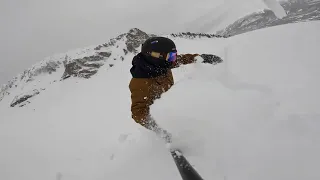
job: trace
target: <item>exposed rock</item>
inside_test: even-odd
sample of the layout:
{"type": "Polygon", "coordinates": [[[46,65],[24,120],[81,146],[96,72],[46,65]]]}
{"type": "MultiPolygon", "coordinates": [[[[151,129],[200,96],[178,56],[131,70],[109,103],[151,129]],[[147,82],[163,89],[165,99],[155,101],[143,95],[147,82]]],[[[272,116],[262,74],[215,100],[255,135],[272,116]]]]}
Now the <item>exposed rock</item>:
{"type": "Polygon", "coordinates": [[[97,73],[99,71],[96,69],[83,69],[79,71],[79,73],[78,77],[82,77],[87,79],[91,77],[93,75],[97,73]]]}
{"type": "Polygon", "coordinates": [[[97,51],[99,50],[104,46],[100,45],[96,47],[93,49],[97,51]]]}
{"type": "MultiPolygon", "coordinates": [[[[65,70],[64,75],[63,73],[62,79],[68,78],[72,76],[77,77],[82,77],[89,78],[93,75],[97,73],[98,69],[105,63],[100,61],[104,59],[105,61],[112,55],[111,52],[97,52],[95,56],[85,57],[81,59],[67,60],[64,62],[65,70]],[[89,61],[96,61],[100,63],[86,63],[89,61]]],[[[124,55],[126,55],[130,52],[133,53],[137,53],[136,47],[137,49],[145,40],[154,35],[150,35],[136,28],[132,28],[134,29],[130,29],[128,33],[122,34],[114,38],[109,40],[109,42],[105,43],[94,48],[94,50],[98,51],[102,51],[102,48],[105,48],[115,46],[115,48],[121,47],[116,43],[121,40],[126,39],[126,48],[123,48],[124,55]]],[[[124,61],[124,57],[120,56],[120,60],[124,61]]],[[[118,60],[119,58],[114,57],[113,60],[118,60]]],[[[110,68],[115,64],[109,64],[110,68]]]]}
{"type": "Polygon", "coordinates": [[[111,56],[111,52],[97,52],[97,55],[94,55],[85,57],[78,59],[71,59],[67,56],[66,56],[64,61],[63,62],[65,70],[61,78],[62,80],[66,79],[70,77],[76,77],[89,78],[93,75],[96,74],[99,68],[104,65],[104,61],[106,57],[107,58],[111,56]]]}
{"type": "Polygon", "coordinates": [[[150,37],[148,34],[142,31],[137,28],[133,28],[128,32],[126,36],[127,40],[126,43],[127,49],[128,51],[133,53],[137,53],[136,47],[137,49],[144,41],[150,37]]]}
{"type": "MultiPolygon", "coordinates": [[[[123,49],[124,53],[126,54],[129,52],[133,53],[137,53],[136,47],[137,49],[144,41],[150,37],[155,36],[155,35],[146,33],[137,28],[131,28],[128,33],[125,33],[118,36],[116,38],[110,39],[108,43],[105,43],[94,48],[94,50],[100,50],[104,47],[109,47],[114,46],[117,42],[125,37],[126,37],[126,41],[125,43],[127,47],[125,48],[127,49],[123,49]]],[[[117,44],[116,48],[120,47],[117,44]]]]}
{"type": "Polygon", "coordinates": [[[65,70],[61,78],[62,80],[66,79],[70,77],[76,77],[89,78],[93,75],[97,73],[99,68],[104,65],[104,59],[110,57],[112,53],[108,52],[97,52],[97,55],[90,56],[81,58],[82,59],[68,59],[68,57],[67,56],[64,62],[63,61],[65,70]]]}
{"type": "Polygon", "coordinates": [[[124,49],[123,50],[126,56],[128,54],[128,50],[124,49]]]}
{"type": "Polygon", "coordinates": [[[18,84],[22,82],[23,82],[27,83],[32,81],[36,78],[35,77],[41,74],[46,74],[46,73],[50,74],[57,71],[58,67],[59,69],[61,65],[61,62],[57,61],[41,61],[41,62],[35,65],[31,68],[26,70],[19,74],[7,83],[0,88],[0,101],[2,101],[4,97],[5,96],[11,94],[7,91],[9,91],[9,89],[18,87],[18,84]]]}
{"type": "MultiPolygon", "coordinates": [[[[105,58],[104,57],[104,56],[97,55],[95,56],[83,57],[82,59],[78,59],[78,60],[83,62],[92,61],[99,61],[105,58]]],[[[107,53],[109,52],[99,52],[98,54],[104,53],[102,54],[107,53]]],[[[109,57],[111,54],[110,52],[110,54],[109,57]]]]}
{"type": "Polygon", "coordinates": [[[110,39],[109,42],[105,43],[94,48],[94,50],[98,51],[99,50],[100,50],[104,47],[108,47],[113,46],[117,43],[116,42],[120,40],[124,37],[125,37],[126,34],[122,34],[118,36],[118,37],[110,39]]]}
{"type": "MultiPolygon", "coordinates": [[[[127,41],[125,42],[127,46],[127,49],[123,49],[123,51],[126,55],[130,50],[134,52],[133,48],[135,48],[139,46],[142,40],[144,42],[144,38],[149,36],[147,34],[137,29],[131,29],[128,33],[122,34],[118,36],[115,38],[109,40],[109,42],[105,43],[94,48],[94,50],[98,51],[100,52],[96,52],[96,55],[80,58],[82,59],[69,59],[67,56],[64,62],[65,71],[63,75],[62,76],[62,80],[63,80],[72,76],[75,77],[80,77],[89,78],[93,75],[97,73],[99,68],[104,65],[104,64],[112,54],[109,49],[104,50],[101,48],[106,48],[114,46],[116,48],[120,46],[116,42],[120,41],[126,37],[127,41]]],[[[117,58],[113,58],[113,60],[117,60],[117,58]]],[[[124,60],[124,58],[122,59],[120,60],[124,60]]]]}
{"type": "Polygon", "coordinates": [[[111,53],[109,52],[98,52],[99,55],[103,57],[110,57],[111,55],[111,53]]]}
{"type": "Polygon", "coordinates": [[[210,54],[201,54],[200,56],[202,57],[204,61],[202,62],[205,63],[214,64],[221,63],[223,60],[218,56],[210,54]]]}
{"type": "Polygon", "coordinates": [[[25,80],[26,82],[33,81],[35,76],[39,76],[38,75],[47,73],[50,74],[53,72],[57,72],[56,71],[60,66],[61,63],[59,62],[49,61],[42,64],[40,66],[36,66],[30,69],[23,71],[23,72],[20,76],[20,81],[25,80]]]}
{"type": "Polygon", "coordinates": [[[67,62],[64,64],[65,68],[64,74],[62,75],[62,79],[66,79],[72,76],[74,77],[78,77],[89,78],[93,75],[97,73],[98,69],[104,64],[100,62],[98,61],[103,59],[104,58],[97,58],[97,56],[89,56],[91,57],[87,57],[80,59],[75,59],[70,62],[67,62]],[[91,62],[93,61],[97,61],[99,62],[91,62]]]}
{"type": "Polygon", "coordinates": [[[50,62],[47,62],[42,66],[39,68],[32,69],[33,73],[31,74],[34,76],[36,76],[40,74],[45,73],[51,74],[52,72],[56,72],[57,68],[61,66],[59,65],[62,64],[58,61],[56,62],[52,61],[48,61],[50,62]]]}
{"type": "Polygon", "coordinates": [[[15,97],[10,105],[11,107],[15,107],[16,105],[20,104],[20,107],[24,106],[26,104],[21,104],[25,102],[29,99],[41,93],[36,89],[35,90],[21,94],[22,95],[15,96],[15,97]]]}
{"type": "Polygon", "coordinates": [[[178,33],[174,33],[170,35],[173,37],[188,38],[188,39],[201,38],[224,38],[224,36],[214,34],[198,33],[185,32],[182,32],[178,33]]]}

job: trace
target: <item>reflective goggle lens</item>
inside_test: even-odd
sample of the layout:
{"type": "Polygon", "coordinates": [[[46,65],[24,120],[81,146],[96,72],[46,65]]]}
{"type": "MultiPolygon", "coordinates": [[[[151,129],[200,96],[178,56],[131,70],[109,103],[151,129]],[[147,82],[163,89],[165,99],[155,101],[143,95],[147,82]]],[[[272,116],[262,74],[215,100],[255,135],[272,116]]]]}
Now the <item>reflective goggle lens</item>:
{"type": "Polygon", "coordinates": [[[177,52],[172,52],[168,53],[167,57],[167,61],[172,62],[176,61],[177,57],[177,52]]]}
{"type": "Polygon", "coordinates": [[[166,54],[162,54],[158,52],[150,52],[152,53],[148,53],[153,57],[163,59],[168,60],[166,61],[172,62],[176,61],[177,57],[177,52],[171,52],[166,54]]]}

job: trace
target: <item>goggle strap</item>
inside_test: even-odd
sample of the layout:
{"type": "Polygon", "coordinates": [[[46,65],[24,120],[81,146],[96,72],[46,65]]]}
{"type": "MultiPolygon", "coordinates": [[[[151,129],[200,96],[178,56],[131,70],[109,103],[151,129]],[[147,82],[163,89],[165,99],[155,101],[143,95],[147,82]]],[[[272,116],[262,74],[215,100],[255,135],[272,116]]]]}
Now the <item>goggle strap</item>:
{"type": "Polygon", "coordinates": [[[149,54],[153,57],[157,58],[168,59],[169,57],[169,53],[161,53],[152,51],[151,53],[147,53],[149,54]]]}

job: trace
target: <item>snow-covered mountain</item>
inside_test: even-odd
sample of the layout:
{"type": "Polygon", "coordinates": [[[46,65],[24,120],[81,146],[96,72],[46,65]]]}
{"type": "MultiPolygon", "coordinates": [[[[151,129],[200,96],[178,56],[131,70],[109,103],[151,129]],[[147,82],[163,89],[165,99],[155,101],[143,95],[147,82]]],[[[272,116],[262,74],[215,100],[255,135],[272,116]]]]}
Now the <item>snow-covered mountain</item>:
{"type": "Polygon", "coordinates": [[[312,0],[308,1],[304,0],[291,0],[285,1],[280,2],[282,6],[285,10],[287,14],[284,18],[277,18],[273,11],[266,9],[259,12],[256,12],[241,18],[232,24],[221,30],[216,33],[223,36],[231,36],[263,28],[280,25],[284,24],[302,22],[309,21],[320,20],[320,0],[312,0]]]}
{"type": "Polygon", "coordinates": [[[19,106],[25,106],[18,101],[26,102],[26,98],[39,94],[47,88],[53,83],[64,80],[70,77],[90,78],[92,75],[96,74],[101,67],[109,68],[115,65],[120,61],[123,61],[125,56],[129,53],[135,53],[138,46],[150,36],[153,36],[145,33],[140,30],[135,28],[130,30],[127,34],[122,34],[106,43],[101,45],[73,50],[66,53],[63,53],[51,56],[36,64],[15,77],[5,85],[2,86],[0,90],[0,101],[7,101],[3,103],[8,103],[8,101],[12,101],[11,106],[22,104],[19,106]]]}
{"type": "MultiPolygon", "coordinates": [[[[320,65],[318,55],[320,22],[313,21],[266,28],[228,38],[187,38],[182,36],[170,37],[175,41],[180,53],[192,53],[215,54],[225,61],[216,65],[200,63],[185,65],[173,70],[175,85],[151,106],[151,112],[159,124],[173,134],[173,147],[179,147],[204,179],[231,180],[280,180],[284,179],[299,180],[308,180],[319,179],[320,151],[319,97],[320,85],[318,77],[320,65]]],[[[38,180],[49,179],[60,180],[147,179],[181,179],[173,161],[162,140],[158,139],[154,134],[135,123],[131,118],[129,88],[131,60],[138,45],[128,43],[131,35],[138,34],[138,29],[106,44],[82,49],[51,57],[15,78],[11,85],[1,91],[4,95],[0,105],[1,124],[0,129],[0,179],[13,180],[38,180]],[[9,106],[13,99],[17,94],[30,90],[37,95],[32,98],[32,102],[21,108],[9,106]],[[73,63],[71,70],[66,72],[68,65],[73,63]]]]}
{"type": "MultiPolygon", "coordinates": [[[[32,98],[49,88],[51,84],[72,77],[84,78],[88,79],[97,73],[100,68],[106,70],[116,65],[121,61],[125,60],[126,56],[138,53],[137,48],[148,38],[155,35],[146,33],[136,28],[133,28],[127,33],[119,35],[118,37],[114,38],[103,44],[74,50],[68,52],[55,55],[47,58],[15,77],[5,85],[2,86],[0,90],[0,102],[9,106],[13,107],[17,106],[22,107],[29,103],[32,98]]],[[[212,34],[198,33],[193,33],[188,32],[168,35],[172,37],[190,39],[213,38],[225,38],[223,37],[212,34]]],[[[208,56],[204,54],[204,57],[209,61],[214,56],[208,56]]]]}

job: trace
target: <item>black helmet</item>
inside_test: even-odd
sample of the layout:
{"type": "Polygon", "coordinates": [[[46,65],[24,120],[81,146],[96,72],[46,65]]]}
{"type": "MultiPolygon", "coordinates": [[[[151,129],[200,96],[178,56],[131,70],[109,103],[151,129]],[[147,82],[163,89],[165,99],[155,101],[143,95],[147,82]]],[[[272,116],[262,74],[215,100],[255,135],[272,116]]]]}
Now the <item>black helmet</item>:
{"type": "Polygon", "coordinates": [[[152,37],[148,39],[142,44],[141,51],[142,53],[146,54],[150,54],[151,52],[166,53],[172,52],[176,52],[176,48],[175,44],[171,39],[164,37],[152,37]]]}

